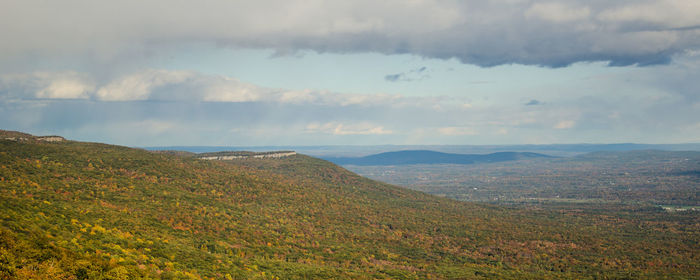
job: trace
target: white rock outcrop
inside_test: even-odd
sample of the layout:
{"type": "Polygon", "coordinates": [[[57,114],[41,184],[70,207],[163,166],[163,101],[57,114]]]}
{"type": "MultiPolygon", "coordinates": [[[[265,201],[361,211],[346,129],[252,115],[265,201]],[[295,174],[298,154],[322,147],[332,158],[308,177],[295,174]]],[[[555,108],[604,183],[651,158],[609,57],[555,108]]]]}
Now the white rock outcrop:
{"type": "Polygon", "coordinates": [[[212,156],[208,156],[200,157],[200,159],[207,160],[230,160],[237,159],[256,158],[260,159],[271,158],[275,159],[278,158],[282,158],[292,156],[298,154],[295,152],[281,152],[279,153],[266,153],[262,154],[242,155],[232,155],[212,156]]]}

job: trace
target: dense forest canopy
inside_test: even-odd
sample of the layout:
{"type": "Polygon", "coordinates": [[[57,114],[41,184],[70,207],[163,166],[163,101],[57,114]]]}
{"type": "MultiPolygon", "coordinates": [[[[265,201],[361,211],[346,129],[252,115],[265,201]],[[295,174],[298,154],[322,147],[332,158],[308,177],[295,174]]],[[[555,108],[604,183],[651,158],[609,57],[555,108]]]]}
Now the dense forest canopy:
{"type": "Polygon", "coordinates": [[[143,150],[103,144],[62,141],[48,142],[27,135],[24,140],[0,138],[0,279],[297,279],[320,278],[353,279],[495,279],[583,279],[658,278],[691,279],[698,275],[700,230],[697,213],[668,213],[652,205],[600,211],[583,211],[522,209],[454,201],[366,179],[326,161],[302,155],[271,159],[249,159],[237,161],[200,160],[188,154],[150,152],[143,150]]]}

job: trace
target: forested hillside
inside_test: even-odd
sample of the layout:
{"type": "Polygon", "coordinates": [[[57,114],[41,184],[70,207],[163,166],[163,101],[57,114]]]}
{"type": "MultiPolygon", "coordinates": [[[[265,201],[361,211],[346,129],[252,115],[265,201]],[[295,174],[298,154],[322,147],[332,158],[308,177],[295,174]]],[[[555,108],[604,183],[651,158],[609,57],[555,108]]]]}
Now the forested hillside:
{"type": "Polygon", "coordinates": [[[626,215],[614,216],[574,212],[516,209],[454,201],[369,180],[325,161],[302,155],[271,159],[249,159],[222,161],[197,159],[188,154],[160,153],[103,144],[66,141],[50,142],[1,138],[0,143],[0,279],[306,279],[310,278],[363,279],[560,279],[651,278],[692,279],[698,275],[700,228],[698,217],[687,213],[666,213],[654,207],[634,209],[626,215]]]}

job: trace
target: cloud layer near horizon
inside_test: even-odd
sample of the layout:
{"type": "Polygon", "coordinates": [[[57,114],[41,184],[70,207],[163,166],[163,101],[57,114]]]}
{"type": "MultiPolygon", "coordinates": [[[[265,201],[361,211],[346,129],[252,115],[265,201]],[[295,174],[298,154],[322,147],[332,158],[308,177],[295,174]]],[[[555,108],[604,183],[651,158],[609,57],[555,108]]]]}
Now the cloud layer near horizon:
{"type": "Polygon", "coordinates": [[[89,74],[71,71],[53,72],[36,72],[24,74],[14,74],[0,75],[0,100],[69,99],[81,99],[105,102],[116,101],[151,101],[222,102],[261,102],[291,104],[305,104],[335,106],[361,105],[366,106],[403,106],[420,103],[433,98],[407,98],[397,94],[364,94],[338,93],[325,90],[292,90],[268,88],[240,81],[236,78],[218,75],[207,75],[192,71],[182,71],[149,69],[117,77],[101,84],[95,83],[96,79],[89,74]]]}
{"type": "Polygon", "coordinates": [[[270,48],[282,54],[305,50],[320,52],[349,53],[376,52],[386,54],[412,54],[433,58],[456,58],[465,63],[488,66],[512,63],[558,67],[584,61],[606,61],[613,65],[645,65],[667,63],[677,54],[700,49],[700,2],[692,0],[622,0],[616,1],[594,0],[541,1],[527,0],[483,1],[434,0],[344,1],[300,0],[229,1],[225,0],[183,1],[174,2],[162,0],[148,1],[45,1],[24,0],[20,1],[4,1],[0,6],[1,56],[7,59],[25,56],[51,57],[79,53],[95,61],[105,63],[135,59],[163,48],[192,43],[214,44],[225,47],[270,48]]]}
{"type": "MultiPolygon", "coordinates": [[[[60,134],[75,139],[140,146],[173,145],[264,145],[370,144],[385,143],[408,144],[440,143],[444,144],[621,142],[679,142],[697,140],[700,123],[695,117],[700,109],[696,86],[687,85],[688,77],[700,72],[695,62],[687,66],[665,66],[671,80],[654,75],[659,71],[650,69],[632,77],[618,77],[614,79],[636,78],[647,83],[637,85],[642,91],[629,90],[610,97],[605,91],[598,94],[574,92],[549,97],[533,106],[533,98],[509,103],[471,104],[467,98],[443,96],[409,97],[396,94],[356,94],[325,91],[272,89],[241,81],[231,77],[194,72],[152,69],[139,71],[100,82],[91,74],[71,71],[0,75],[0,127],[40,134],[60,134]],[[682,79],[688,88],[672,86],[674,79],[682,79]]],[[[608,77],[600,77],[586,84],[603,85],[608,77]]]]}

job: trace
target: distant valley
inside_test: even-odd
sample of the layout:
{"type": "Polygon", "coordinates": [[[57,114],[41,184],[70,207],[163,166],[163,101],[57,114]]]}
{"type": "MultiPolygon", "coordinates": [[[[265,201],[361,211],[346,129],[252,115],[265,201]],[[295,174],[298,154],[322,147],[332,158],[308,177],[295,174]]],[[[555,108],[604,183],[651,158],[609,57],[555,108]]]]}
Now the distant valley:
{"type": "Polygon", "coordinates": [[[578,156],[557,158],[549,157],[531,157],[520,160],[495,162],[468,165],[458,164],[417,164],[389,166],[380,164],[370,165],[360,165],[345,164],[345,167],[361,175],[374,179],[437,195],[468,201],[479,201],[505,203],[550,201],[567,202],[650,203],[676,205],[698,206],[700,186],[700,152],[690,151],[674,151],[642,150],[640,151],[608,151],[583,154],[578,156]]]}

